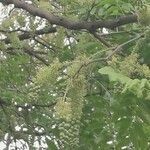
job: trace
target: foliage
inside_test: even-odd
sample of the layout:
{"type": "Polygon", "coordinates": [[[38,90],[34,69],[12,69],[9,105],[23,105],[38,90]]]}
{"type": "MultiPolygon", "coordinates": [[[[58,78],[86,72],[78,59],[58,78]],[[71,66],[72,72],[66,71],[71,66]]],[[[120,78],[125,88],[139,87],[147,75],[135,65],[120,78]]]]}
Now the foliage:
{"type": "Polygon", "coordinates": [[[29,2],[4,0],[6,2],[0,1],[3,5],[2,11],[4,15],[1,22],[0,31],[1,36],[0,41],[0,135],[1,141],[5,141],[6,147],[11,149],[11,144],[23,141],[21,145],[22,149],[41,149],[45,149],[84,150],[107,150],[112,149],[117,150],[121,149],[146,150],[150,149],[150,54],[150,30],[149,1],[131,0],[86,0],[81,1],[77,0],[66,0],[52,1],[46,0],[42,1],[34,0],[29,2]],[[88,28],[91,23],[104,23],[108,28],[99,27],[95,29],[88,28]],[[39,144],[38,148],[33,145],[37,142],[39,144]],[[52,20],[56,25],[52,23],[48,19],[52,20]],[[130,19],[128,22],[124,18],[130,19]],[[12,3],[16,5],[7,5],[12,3]],[[120,20],[115,18],[121,18],[120,20]]]}

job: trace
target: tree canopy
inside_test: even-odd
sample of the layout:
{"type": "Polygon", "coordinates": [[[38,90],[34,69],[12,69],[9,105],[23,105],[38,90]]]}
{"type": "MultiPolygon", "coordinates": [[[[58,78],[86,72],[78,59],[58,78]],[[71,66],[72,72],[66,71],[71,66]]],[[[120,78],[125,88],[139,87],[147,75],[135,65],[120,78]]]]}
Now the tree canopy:
{"type": "Polygon", "coordinates": [[[119,150],[123,149],[130,150],[146,150],[150,149],[150,4],[150,0],[46,0],[0,0],[1,6],[0,31],[0,137],[0,141],[5,143],[6,149],[20,149],[59,150],[119,150]]]}

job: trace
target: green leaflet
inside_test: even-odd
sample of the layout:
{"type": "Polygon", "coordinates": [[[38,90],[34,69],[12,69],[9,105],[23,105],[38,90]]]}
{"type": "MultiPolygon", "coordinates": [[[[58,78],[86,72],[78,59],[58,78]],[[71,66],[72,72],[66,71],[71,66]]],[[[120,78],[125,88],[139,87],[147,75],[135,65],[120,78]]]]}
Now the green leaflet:
{"type": "Polygon", "coordinates": [[[109,67],[105,66],[107,67],[104,67],[100,69],[99,70],[98,72],[102,74],[108,75],[111,82],[112,81],[118,81],[122,83],[123,84],[124,84],[130,81],[131,79],[128,77],[123,75],[123,74],[116,72],[115,72],[113,68],[109,67]]]}
{"type": "Polygon", "coordinates": [[[100,68],[98,72],[101,74],[108,75],[110,81],[114,82],[118,82],[122,84],[123,84],[122,94],[123,93],[130,92],[137,96],[139,98],[144,98],[149,100],[150,98],[150,83],[148,79],[131,79],[128,77],[114,70],[113,68],[109,67],[105,66],[107,67],[100,68]]]}

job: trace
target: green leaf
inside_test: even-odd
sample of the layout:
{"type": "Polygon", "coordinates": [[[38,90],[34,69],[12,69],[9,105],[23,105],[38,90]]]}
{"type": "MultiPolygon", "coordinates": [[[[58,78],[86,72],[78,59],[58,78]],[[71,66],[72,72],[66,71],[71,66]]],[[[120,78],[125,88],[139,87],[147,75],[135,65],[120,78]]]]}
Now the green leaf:
{"type": "Polygon", "coordinates": [[[128,77],[123,75],[124,74],[118,73],[116,71],[115,72],[113,68],[109,67],[106,66],[106,67],[99,69],[99,71],[98,72],[102,74],[110,76],[109,77],[110,81],[118,81],[122,83],[123,84],[124,84],[131,81],[132,80],[128,77]]]}

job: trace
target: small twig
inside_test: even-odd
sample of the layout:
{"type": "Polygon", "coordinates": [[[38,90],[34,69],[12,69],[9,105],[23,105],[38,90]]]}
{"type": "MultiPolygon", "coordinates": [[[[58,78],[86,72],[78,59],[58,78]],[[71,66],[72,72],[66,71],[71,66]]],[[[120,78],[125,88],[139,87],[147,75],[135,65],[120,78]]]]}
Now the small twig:
{"type": "Polygon", "coordinates": [[[42,42],[34,37],[34,40],[38,43],[51,50],[54,52],[56,51],[46,43],[46,44],[42,42]]]}
{"type": "Polygon", "coordinates": [[[20,32],[18,31],[23,32],[29,33],[28,32],[28,31],[20,29],[19,27],[18,29],[12,30],[6,30],[0,29],[0,32],[3,33],[7,33],[20,32]]]}
{"type": "Polygon", "coordinates": [[[87,21],[89,17],[91,12],[95,6],[96,1],[94,0],[91,5],[91,7],[88,11],[86,17],[85,21],[86,19],[87,21]]]}
{"type": "Polygon", "coordinates": [[[144,36],[144,34],[140,34],[140,35],[132,39],[130,39],[130,40],[125,42],[120,45],[118,45],[118,46],[114,48],[113,46],[112,50],[114,50],[106,57],[98,59],[92,60],[86,65],[88,65],[95,62],[103,61],[107,61],[109,59],[115,54],[119,51],[121,51],[124,46],[128,44],[133,42],[133,41],[137,40],[142,37],[144,36]]]}
{"type": "Polygon", "coordinates": [[[87,64],[82,64],[77,71],[72,78],[75,78],[79,73],[84,66],[87,66],[87,64]]]}
{"type": "Polygon", "coordinates": [[[118,32],[113,32],[105,33],[101,33],[100,36],[103,37],[115,35],[127,33],[126,34],[134,35],[136,34],[130,31],[116,31],[118,32]]]}
{"type": "Polygon", "coordinates": [[[48,104],[36,104],[34,103],[26,105],[16,104],[16,105],[10,102],[8,102],[5,100],[3,100],[0,96],[0,106],[3,107],[3,106],[7,107],[12,106],[17,108],[18,110],[19,107],[23,109],[31,109],[33,107],[38,108],[42,107],[40,108],[48,108],[53,107],[56,103],[57,102],[53,102],[48,104]]]}
{"type": "Polygon", "coordinates": [[[16,106],[15,104],[16,108],[28,109],[32,109],[33,107],[38,108],[48,108],[52,107],[57,103],[55,102],[48,104],[34,104],[22,105],[18,104],[16,106]]]}
{"type": "Polygon", "coordinates": [[[34,49],[34,53],[40,54],[43,55],[47,55],[48,53],[43,51],[35,50],[34,49]]]}
{"type": "MultiPolygon", "coordinates": [[[[51,43],[50,43],[44,39],[42,37],[38,36],[39,39],[46,43],[50,46],[60,49],[61,48],[57,46],[51,43]]],[[[55,48],[54,51],[56,51],[55,48]]]]}
{"type": "MultiPolygon", "coordinates": [[[[52,26],[48,27],[50,26],[43,28],[44,29],[37,30],[33,32],[34,31],[26,31],[21,29],[17,29],[12,31],[4,30],[0,30],[0,32],[7,33],[17,32],[20,31],[25,33],[19,34],[17,35],[20,41],[30,39],[36,36],[41,35],[53,33],[57,32],[56,28],[54,27],[50,27],[52,26]]],[[[5,43],[6,44],[7,44],[11,43],[10,39],[7,37],[5,38],[0,40],[1,41],[5,43]]]]}
{"type": "Polygon", "coordinates": [[[24,52],[30,55],[31,56],[32,56],[36,58],[42,62],[46,65],[49,66],[49,62],[47,61],[43,58],[33,51],[31,49],[27,48],[24,47],[24,52]]]}
{"type": "Polygon", "coordinates": [[[100,35],[95,32],[91,32],[92,35],[102,43],[107,47],[111,47],[111,43],[110,45],[103,37],[100,36],[102,35],[100,35]]]}
{"type": "Polygon", "coordinates": [[[114,51],[111,51],[113,52],[109,54],[106,58],[106,60],[110,58],[119,51],[122,50],[123,47],[128,44],[142,37],[143,37],[144,34],[142,34],[138,36],[120,45],[116,47],[114,51]]]}

